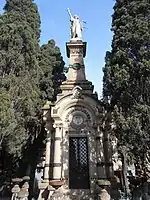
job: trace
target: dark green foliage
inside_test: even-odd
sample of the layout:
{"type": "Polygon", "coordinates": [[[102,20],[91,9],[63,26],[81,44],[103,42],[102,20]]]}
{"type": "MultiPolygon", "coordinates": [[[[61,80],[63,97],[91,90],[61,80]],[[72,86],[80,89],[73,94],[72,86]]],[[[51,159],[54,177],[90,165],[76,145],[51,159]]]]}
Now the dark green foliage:
{"type": "Polygon", "coordinates": [[[4,14],[1,16],[0,24],[1,30],[0,40],[1,40],[0,44],[1,54],[1,61],[0,70],[2,66],[2,76],[4,73],[9,74],[10,71],[17,76],[20,75],[24,76],[23,71],[37,69],[37,55],[39,50],[39,46],[38,42],[39,40],[40,26],[40,21],[38,12],[36,7],[35,4],[33,4],[31,0],[25,1],[21,0],[15,1],[10,1],[8,0],[6,6],[5,5],[6,10],[4,14]],[[30,6],[27,4],[31,4],[30,6]],[[15,2],[15,4],[12,3],[15,2]],[[5,64],[5,69],[4,67],[5,64]]]}
{"type": "MultiPolygon", "coordinates": [[[[2,164],[4,179],[5,181],[9,171],[11,175],[17,172],[18,167],[22,166],[20,170],[21,171],[20,175],[25,175],[25,170],[29,176],[31,171],[32,176],[34,176],[34,171],[36,164],[35,158],[39,148],[43,148],[44,132],[42,124],[41,108],[46,100],[47,100],[51,97],[55,97],[59,90],[59,87],[64,78],[63,70],[64,64],[59,48],[55,46],[55,42],[51,40],[40,48],[39,44],[40,36],[40,17],[35,3],[31,0],[6,0],[5,11],[0,17],[0,145],[2,148],[2,154],[5,159],[0,159],[0,164],[2,164]],[[32,170],[27,170],[27,168],[32,170]]],[[[0,185],[4,181],[1,179],[0,185]]],[[[8,177],[10,180],[10,175],[8,177]]]]}
{"type": "Polygon", "coordinates": [[[17,17],[17,13],[19,18],[16,18],[17,21],[25,21],[29,24],[32,29],[32,34],[36,36],[37,40],[39,40],[40,36],[40,17],[38,12],[37,5],[31,0],[6,0],[6,4],[4,8],[7,13],[9,12],[9,13],[13,12],[13,15],[16,14],[15,16],[17,17]]]}
{"type": "MultiPolygon", "coordinates": [[[[18,146],[20,149],[20,145],[23,145],[23,134],[22,137],[22,143],[19,142],[21,141],[17,139],[21,136],[19,135],[17,129],[20,127],[17,127],[17,121],[15,117],[15,114],[13,108],[11,99],[9,94],[3,92],[3,93],[0,94],[0,134],[0,141],[3,146],[3,148],[11,154],[20,154],[20,151],[18,151],[18,146]],[[14,147],[13,149],[12,147],[12,142],[14,147]]],[[[21,127],[19,128],[21,129],[21,127]]],[[[23,130],[19,130],[21,131],[23,130]]]]}
{"type": "MultiPolygon", "coordinates": [[[[11,148],[6,148],[8,152],[13,154],[14,156],[19,157],[18,154],[19,153],[21,157],[21,151],[23,147],[27,141],[30,135],[35,136],[35,130],[39,125],[38,117],[39,107],[39,99],[40,91],[38,87],[39,71],[38,61],[37,59],[39,51],[38,37],[40,28],[40,22],[38,12],[36,6],[31,1],[10,1],[8,0],[6,5],[4,14],[0,18],[0,82],[0,86],[2,92],[7,93],[10,99],[5,101],[8,108],[11,101],[11,107],[13,114],[12,118],[14,125],[14,131],[11,127],[8,131],[10,136],[10,140],[3,140],[2,146],[3,145],[11,148]],[[33,28],[33,22],[36,25],[33,28]],[[14,140],[17,144],[15,146],[14,140]]],[[[7,119],[9,124],[9,118],[5,118],[7,119]]],[[[1,134],[6,135],[2,133],[2,131],[1,134]]]]}
{"type": "Polygon", "coordinates": [[[114,33],[111,52],[107,52],[106,57],[106,64],[104,68],[104,86],[103,93],[105,101],[110,101],[111,108],[113,112],[116,124],[116,128],[115,132],[117,137],[119,140],[119,145],[125,145],[128,151],[137,162],[140,161],[147,156],[149,157],[150,131],[150,126],[149,128],[150,120],[149,114],[150,108],[150,58],[149,60],[150,52],[150,25],[149,21],[150,13],[150,5],[147,0],[117,0],[114,9],[112,25],[112,29],[114,33]]]}
{"type": "Polygon", "coordinates": [[[65,78],[65,77],[63,73],[64,67],[64,62],[60,52],[60,49],[55,45],[55,41],[54,40],[50,40],[45,46],[45,44],[41,46],[41,53],[39,57],[39,64],[42,71],[42,76],[40,79],[40,87],[42,99],[50,99],[53,97],[55,98],[59,91],[59,87],[63,80],[64,82],[65,78]]]}
{"type": "MultiPolygon", "coordinates": [[[[33,3],[32,0],[28,1],[18,0],[20,1],[13,1],[9,0],[6,5],[4,14],[0,18],[0,95],[0,106],[1,112],[0,116],[1,124],[1,130],[0,135],[2,151],[1,150],[2,156],[1,162],[2,168],[2,173],[5,179],[1,179],[0,184],[4,184],[4,181],[10,180],[10,173],[12,177],[17,172],[21,158],[25,161],[22,162],[30,164],[33,156],[30,151],[32,144],[40,132],[41,123],[39,114],[41,106],[40,94],[40,90],[38,86],[40,71],[38,61],[38,57],[40,48],[39,46],[40,20],[37,8],[33,3]],[[29,152],[28,160],[25,160],[24,156],[24,152],[29,152]]],[[[24,174],[26,169],[22,173],[24,174]]]]}

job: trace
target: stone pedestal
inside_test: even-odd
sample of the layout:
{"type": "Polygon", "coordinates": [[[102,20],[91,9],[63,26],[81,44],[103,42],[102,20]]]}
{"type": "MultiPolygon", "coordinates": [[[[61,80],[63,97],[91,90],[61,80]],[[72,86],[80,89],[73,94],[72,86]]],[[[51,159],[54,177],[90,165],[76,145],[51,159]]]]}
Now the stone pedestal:
{"type": "Polygon", "coordinates": [[[86,79],[85,73],[84,58],[86,54],[86,42],[78,41],[76,42],[72,42],[66,43],[67,53],[68,59],[69,57],[69,67],[68,76],[67,80],[70,81],[70,80],[75,82],[87,80],[86,79]]]}

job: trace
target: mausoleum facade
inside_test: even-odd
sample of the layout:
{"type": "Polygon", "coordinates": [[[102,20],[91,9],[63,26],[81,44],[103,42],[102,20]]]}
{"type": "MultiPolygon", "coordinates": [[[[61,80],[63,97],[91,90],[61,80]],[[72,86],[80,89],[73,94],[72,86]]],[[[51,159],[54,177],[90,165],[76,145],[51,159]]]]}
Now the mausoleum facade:
{"type": "Polygon", "coordinates": [[[43,108],[43,119],[45,122],[45,129],[47,132],[47,136],[45,154],[44,173],[42,182],[39,183],[40,194],[39,195],[39,199],[94,199],[97,191],[97,186],[96,181],[102,179],[111,179],[113,176],[111,148],[109,141],[109,132],[104,130],[106,113],[104,108],[96,93],[93,92],[94,87],[90,81],[86,80],[84,58],[86,55],[86,49],[87,43],[77,38],[72,38],[66,45],[67,55],[69,59],[69,63],[67,80],[61,84],[61,93],[57,95],[57,100],[54,102],[47,102],[43,108]]]}

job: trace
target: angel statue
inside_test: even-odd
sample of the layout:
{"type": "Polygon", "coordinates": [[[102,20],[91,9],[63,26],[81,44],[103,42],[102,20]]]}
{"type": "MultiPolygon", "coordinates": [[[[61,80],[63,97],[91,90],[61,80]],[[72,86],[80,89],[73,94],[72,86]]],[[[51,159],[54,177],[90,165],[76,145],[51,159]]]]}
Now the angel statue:
{"type": "Polygon", "coordinates": [[[81,40],[82,38],[83,25],[83,21],[82,23],[80,19],[77,15],[72,16],[72,15],[69,8],[67,9],[70,17],[71,27],[70,26],[71,32],[71,39],[76,39],[81,40]]]}

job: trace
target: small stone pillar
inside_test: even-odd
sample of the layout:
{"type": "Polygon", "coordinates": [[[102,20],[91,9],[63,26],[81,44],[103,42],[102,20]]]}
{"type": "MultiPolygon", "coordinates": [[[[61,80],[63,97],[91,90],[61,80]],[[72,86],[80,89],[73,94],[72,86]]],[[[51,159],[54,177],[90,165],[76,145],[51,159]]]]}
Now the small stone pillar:
{"type": "Polygon", "coordinates": [[[44,182],[49,182],[49,175],[50,161],[50,152],[51,144],[50,131],[47,130],[46,146],[46,151],[45,160],[44,175],[44,182]]]}
{"type": "Polygon", "coordinates": [[[21,200],[28,200],[29,192],[28,193],[29,186],[28,182],[25,182],[22,187],[19,193],[18,194],[18,199],[21,200]]]}
{"type": "Polygon", "coordinates": [[[16,200],[19,192],[20,192],[20,188],[18,184],[15,184],[11,191],[12,193],[12,195],[11,200],[16,200]]]}
{"type": "Polygon", "coordinates": [[[54,105],[50,102],[48,100],[42,109],[43,111],[43,120],[45,123],[45,129],[47,133],[46,144],[45,160],[44,173],[44,180],[38,184],[38,188],[40,189],[40,193],[38,197],[38,200],[43,200],[41,199],[45,200],[45,196],[47,195],[47,189],[49,185],[50,171],[50,157],[51,151],[50,153],[51,145],[51,135],[52,127],[51,110],[51,106],[54,105]]]}
{"type": "Polygon", "coordinates": [[[51,147],[51,134],[52,128],[51,113],[51,106],[52,106],[51,102],[47,101],[47,102],[42,109],[43,109],[43,120],[45,123],[45,129],[47,133],[46,144],[45,160],[44,173],[44,182],[49,182],[50,170],[50,155],[51,151],[50,153],[51,147]]]}
{"type": "Polygon", "coordinates": [[[61,143],[62,139],[62,128],[58,125],[54,125],[55,129],[54,145],[54,156],[53,171],[53,180],[60,180],[61,178],[62,165],[61,161],[62,151],[61,143]]]}

